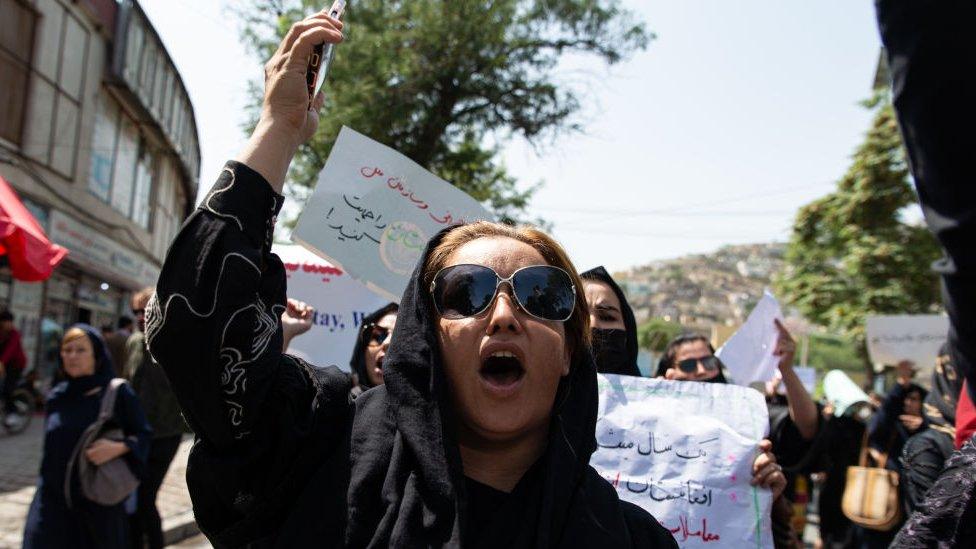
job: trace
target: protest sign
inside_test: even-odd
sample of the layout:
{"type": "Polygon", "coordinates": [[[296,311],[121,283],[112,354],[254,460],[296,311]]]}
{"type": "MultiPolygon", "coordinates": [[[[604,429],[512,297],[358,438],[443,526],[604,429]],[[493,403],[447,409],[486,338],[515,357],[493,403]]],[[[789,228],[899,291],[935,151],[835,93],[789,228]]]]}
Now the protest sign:
{"type": "Polygon", "coordinates": [[[736,384],[745,385],[758,381],[764,383],[772,379],[776,372],[779,358],[773,355],[778,335],[774,320],[783,318],[780,306],[775,297],[767,290],[738,331],[715,353],[728,368],[732,379],[736,384]]]}
{"type": "MultiPolygon", "coordinates": [[[[793,366],[793,370],[799,380],[806,391],[811,395],[815,394],[816,384],[816,370],[814,367],[802,366],[793,366]]],[[[782,376],[780,371],[775,371],[773,381],[767,383],[767,391],[769,390],[769,386],[774,383],[777,393],[783,395],[787,395],[787,390],[785,385],[782,381],[782,376]]]]}
{"type": "Polygon", "coordinates": [[[814,394],[816,387],[816,370],[814,367],[800,366],[794,366],[794,370],[806,390],[810,395],[814,394]]]}
{"type": "Polygon", "coordinates": [[[895,315],[891,316],[869,316],[866,320],[866,336],[869,355],[872,361],[877,364],[894,365],[903,360],[912,360],[920,372],[919,380],[927,383],[934,365],[939,349],[946,341],[949,324],[948,317],[941,315],[895,315]]]}
{"type": "Polygon", "coordinates": [[[292,340],[288,352],[318,366],[335,365],[348,372],[350,358],[362,320],[365,316],[389,302],[353,279],[346,273],[299,246],[277,244],[272,248],[284,264],[287,276],[287,296],[303,301],[315,308],[311,329],[306,333],[292,340]]]}
{"type": "Polygon", "coordinates": [[[770,518],[771,492],[750,486],[752,465],[758,452],[757,445],[768,433],[768,415],[763,395],[751,388],[725,384],[710,384],[601,374],[598,378],[600,398],[596,437],[598,447],[589,463],[615,487],[620,498],[644,508],[672,532],[680,547],[772,547],[770,518]]]}
{"type": "Polygon", "coordinates": [[[391,300],[398,302],[428,240],[441,229],[455,224],[483,219],[488,221],[492,217],[477,201],[397,152],[344,126],[320,175],[314,192],[304,208],[292,236],[294,240],[391,300]]]}

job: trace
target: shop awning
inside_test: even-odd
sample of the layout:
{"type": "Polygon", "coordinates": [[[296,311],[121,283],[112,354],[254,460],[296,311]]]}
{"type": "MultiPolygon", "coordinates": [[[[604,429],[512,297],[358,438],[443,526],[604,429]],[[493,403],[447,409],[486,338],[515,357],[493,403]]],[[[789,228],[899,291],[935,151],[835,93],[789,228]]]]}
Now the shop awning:
{"type": "Polygon", "coordinates": [[[0,176],[0,256],[6,255],[13,277],[19,280],[31,282],[46,280],[68,253],[66,249],[50,242],[40,224],[26,208],[8,182],[0,176]]]}

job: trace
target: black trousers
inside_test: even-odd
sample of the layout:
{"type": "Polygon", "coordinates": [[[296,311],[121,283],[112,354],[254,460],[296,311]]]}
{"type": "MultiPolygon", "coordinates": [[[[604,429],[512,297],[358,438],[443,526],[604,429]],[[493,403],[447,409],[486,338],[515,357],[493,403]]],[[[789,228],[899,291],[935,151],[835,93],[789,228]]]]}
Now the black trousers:
{"type": "Polygon", "coordinates": [[[130,532],[133,548],[143,549],[147,544],[150,549],[161,549],[164,545],[161,520],[156,504],[156,497],[170,465],[174,458],[182,439],[181,435],[152,439],[146,466],[146,475],[138,488],[136,513],[130,517],[130,532]]]}
{"type": "Polygon", "coordinates": [[[22,370],[18,368],[8,368],[4,370],[5,373],[2,390],[2,395],[4,402],[4,412],[9,414],[16,411],[12,397],[13,394],[17,387],[22,375],[22,370]]]}

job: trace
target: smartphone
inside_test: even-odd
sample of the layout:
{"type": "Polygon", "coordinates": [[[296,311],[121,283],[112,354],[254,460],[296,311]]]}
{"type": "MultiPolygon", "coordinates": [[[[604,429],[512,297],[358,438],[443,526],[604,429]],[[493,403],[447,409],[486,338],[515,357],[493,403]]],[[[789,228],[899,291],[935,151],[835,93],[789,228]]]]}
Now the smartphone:
{"type": "MultiPolygon", "coordinates": [[[[313,51],[309,61],[306,73],[306,80],[308,88],[310,105],[314,98],[322,88],[334,55],[334,44],[321,43],[313,47],[313,51]]],[[[340,19],[346,6],[346,0],[335,0],[329,11],[329,15],[334,19],[340,19]]]]}

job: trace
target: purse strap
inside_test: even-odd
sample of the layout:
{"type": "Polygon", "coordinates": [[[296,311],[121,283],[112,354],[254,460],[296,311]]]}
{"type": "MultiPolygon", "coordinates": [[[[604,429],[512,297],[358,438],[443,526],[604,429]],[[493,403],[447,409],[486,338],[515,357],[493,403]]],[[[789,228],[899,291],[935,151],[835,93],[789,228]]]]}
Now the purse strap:
{"type": "Polygon", "coordinates": [[[116,397],[120,387],[128,382],[122,378],[113,378],[105,388],[100,403],[99,414],[96,420],[83,432],[78,441],[67,464],[64,488],[64,493],[67,505],[70,509],[73,505],[71,494],[71,480],[77,461],[81,459],[86,459],[83,455],[84,446],[85,442],[96,437],[106,422],[113,416],[116,397]]]}
{"type": "Polygon", "coordinates": [[[99,422],[104,423],[113,416],[116,397],[120,387],[126,383],[126,380],[122,378],[113,378],[107,386],[105,392],[102,397],[98,419],[99,422]]]}
{"type": "MultiPolygon", "coordinates": [[[[861,449],[858,463],[860,467],[867,467],[868,445],[869,429],[866,425],[862,441],[861,449]]],[[[893,445],[895,433],[892,433],[886,452],[879,452],[882,456],[876,465],[878,467],[884,469],[886,465],[892,445],[893,445]]]]}

